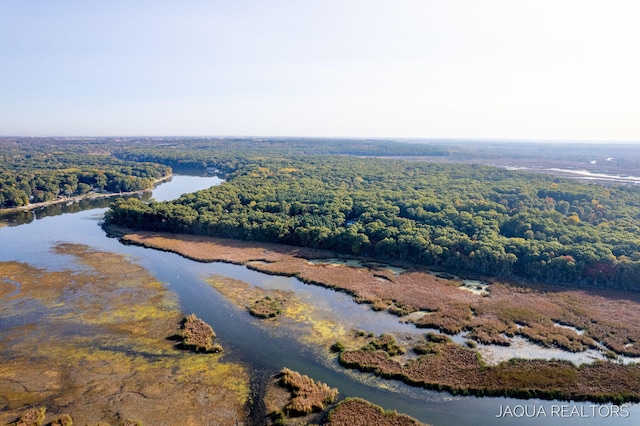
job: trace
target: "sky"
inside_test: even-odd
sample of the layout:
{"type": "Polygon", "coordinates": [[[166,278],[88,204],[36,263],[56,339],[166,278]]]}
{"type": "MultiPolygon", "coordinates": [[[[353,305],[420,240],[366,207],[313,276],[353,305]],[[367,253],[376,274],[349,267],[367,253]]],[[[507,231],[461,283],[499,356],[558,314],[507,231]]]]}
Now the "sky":
{"type": "Polygon", "coordinates": [[[0,136],[275,136],[616,141],[640,142],[640,3],[636,0],[230,0],[137,1],[131,0],[0,0],[0,136]]]}

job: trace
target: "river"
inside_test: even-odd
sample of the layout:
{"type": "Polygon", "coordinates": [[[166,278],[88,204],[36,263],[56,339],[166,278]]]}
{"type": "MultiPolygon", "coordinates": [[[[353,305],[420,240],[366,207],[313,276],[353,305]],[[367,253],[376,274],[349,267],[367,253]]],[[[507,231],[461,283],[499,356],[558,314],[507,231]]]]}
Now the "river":
{"type": "MultiPolygon", "coordinates": [[[[0,217],[5,226],[0,227],[0,261],[18,261],[49,270],[62,270],[69,261],[69,257],[51,250],[60,243],[84,244],[94,249],[123,254],[144,267],[176,294],[185,313],[193,312],[213,326],[229,358],[246,363],[259,378],[286,367],[298,371],[339,389],[342,396],[356,396],[364,398],[387,409],[396,410],[433,425],[535,424],[594,425],[638,424],[640,420],[640,405],[625,405],[619,413],[616,406],[587,403],[493,398],[462,397],[407,386],[399,382],[379,380],[371,375],[343,369],[326,352],[300,340],[300,332],[292,328],[276,328],[251,316],[243,309],[237,307],[208,284],[204,279],[214,274],[244,281],[259,287],[292,291],[298,299],[311,302],[329,318],[338,319],[347,327],[359,328],[378,333],[387,332],[418,335],[425,332],[407,324],[400,323],[397,318],[388,314],[372,312],[366,305],[357,305],[345,294],[301,283],[297,279],[263,274],[240,266],[222,263],[201,263],[192,261],[175,254],[121,244],[117,239],[108,237],[100,225],[107,206],[103,201],[62,207],[58,206],[33,212],[0,217]]],[[[154,190],[152,196],[160,201],[176,198],[180,195],[221,183],[219,178],[178,175],[154,190]]]]}

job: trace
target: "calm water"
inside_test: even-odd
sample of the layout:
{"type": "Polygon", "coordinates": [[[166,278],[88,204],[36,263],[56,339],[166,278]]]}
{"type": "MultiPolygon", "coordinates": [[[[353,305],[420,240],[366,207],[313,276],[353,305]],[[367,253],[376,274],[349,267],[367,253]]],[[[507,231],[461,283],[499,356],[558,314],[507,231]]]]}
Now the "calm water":
{"type": "MultiPolygon", "coordinates": [[[[124,254],[147,269],[178,295],[184,313],[194,312],[213,326],[229,357],[246,363],[260,375],[288,367],[338,388],[342,396],[360,396],[384,407],[406,413],[434,425],[517,425],[528,424],[595,425],[640,424],[640,409],[638,405],[627,406],[619,413],[609,405],[490,398],[461,397],[410,387],[396,381],[381,381],[370,375],[342,369],[324,351],[299,343],[300,332],[285,328],[279,329],[252,317],[244,309],[239,309],[205,282],[207,276],[218,274],[245,281],[255,286],[294,291],[297,298],[303,301],[311,301],[329,319],[337,319],[348,328],[359,328],[378,333],[386,332],[407,335],[424,333],[390,315],[372,312],[365,306],[356,304],[345,294],[304,284],[295,279],[262,274],[237,265],[193,262],[177,255],[123,244],[112,238],[108,238],[100,227],[106,204],[95,205],[88,203],[32,213],[5,218],[14,225],[0,228],[0,261],[20,261],[51,270],[64,269],[73,258],[53,253],[52,248],[61,243],[79,243],[100,250],[124,254]]],[[[159,201],[221,183],[219,179],[211,177],[175,176],[172,181],[158,187],[151,195],[159,201]]]]}

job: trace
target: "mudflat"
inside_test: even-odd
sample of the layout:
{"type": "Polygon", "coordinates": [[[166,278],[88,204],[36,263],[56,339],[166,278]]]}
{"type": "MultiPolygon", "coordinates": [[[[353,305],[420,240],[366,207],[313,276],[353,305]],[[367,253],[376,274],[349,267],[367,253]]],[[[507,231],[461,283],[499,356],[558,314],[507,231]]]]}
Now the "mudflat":
{"type": "Polygon", "coordinates": [[[71,416],[75,424],[121,424],[127,420],[140,421],[144,424],[173,424],[196,425],[208,424],[235,425],[244,421],[249,390],[249,373],[243,365],[222,361],[220,354],[196,353],[175,349],[175,342],[166,339],[178,332],[183,315],[174,295],[144,269],[121,255],[93,250],[83,245],[62,244],[55,248],[57,253],[69,256],[70,261],[65,269],[57,271],[39,269],[24,263],[0,262],[0,294],[3,299],[0,311],[3,321],[0,353],[0,425],[14,421],[30,408],[36,406],[46,408],[47,422],[65,414],[71,416]]]}

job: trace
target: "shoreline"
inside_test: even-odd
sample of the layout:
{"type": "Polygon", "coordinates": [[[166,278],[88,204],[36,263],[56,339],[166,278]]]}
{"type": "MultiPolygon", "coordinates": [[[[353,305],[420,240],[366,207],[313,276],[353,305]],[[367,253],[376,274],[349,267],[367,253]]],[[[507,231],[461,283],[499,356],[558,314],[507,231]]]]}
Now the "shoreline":
{"type": "Polygon", "coordinates": [[[112,193],[91,193],[70,197],[36,203],[31,203],[25,206],[21,206],[8,208],[0,208],[0,215],[18,212],[22,212],[64,203],[73,203],[89,199],[96,199],[141,194],[153,190],[158,185],[170,179],[174,176],[172,172],[170,174],[161,178],[154,180],[153,185],[149,188],[136,191],[112,193]]]}
{"type": "MultiPolygon", "coordinates": [[[[317,264],[309,260],[328,259],[336,255],[329,251],[246,241],[188,235],[140,231],[117,228],[110,231],[118,233],[124,243],[175,253],[195,261],[233,263],[268,274],[296,277],[303,282],[347,293],[358,303],[369,303],[374,310],[385,310],[413,323],[420,328],[435,328],[449,335],[465,330],[475,341],[490,342],[503,336],[522,336],[533,342],[540,336],[539,344],[572,352],[566,347],[574,347],[575,352],[583,351],[592,342],[605,342],[610,351],[618,343],[611,335],[631,339],[639,331],[629,321],[604,329],[587,329],[588,339],[573,330],[555,326],[561,318],[557,313],[584,298],[583,306],[578,306],[571,321],[563,319],[568,323],[582,329],[594,317],[600,322],[602,311],[579,317],[575,314],[581,309],[602,305],[605,312],[624,305],[638,311],[640,301],[625,293],[608,291],[591,293],[574,289],[546,287],[523,288],[503,283],[492,283],[489,295],[483,296],[460,290],[458,282],[433,276],[423,270],[415,269],[394,275],[391,271],[352,267],[327,263],[317,264]],[[428,313],[416,320],[409,319],[407,312],[428,313]],[[615,296],[630,299],[620,305],[615,296]],[[541,312],[529,310],[529,306],[541,306],[541,312]],[[549,317],[541,317],[547,309],[549,317]]],[[[570,399],[598,401],[640,401],[640,388],[628,382],[618,385],[605,377],[615,370],[619,379],[621,374],[640,378],[639,364],[623,365],[601,361],[569,367],[570,361],[514,359],[489,366],[466,354],[470,349],[447,351],[451,356],[445,364],[455,363],[475,371],[478,379],[486,374],[489,368],[497,383],[508,377],[514,378],[498,385],[483,386],[483,380],[469,381],[453,371],[447,377],[416,377],[392,359],[377,359],[371,364],[364,359],[362,365],[349,367],[369,371],[416,386],[448,391],[455,394],[494,395],[507,395],[519,398],[570,399]],[[534,372],[543,367],[550,372],[546,379],[563,372],[574,378],[551,387],[534,372]],[[587,389],[590,377],[600,384],[597,389],[587,389]]],[[[635,345],[627,344],[615,351],[635,351],[635,345]]],[[[407,346],[406,351],[416,350],[407,346]]],[[[419,368],[421,362],[413,364],[419,368]]]]}

